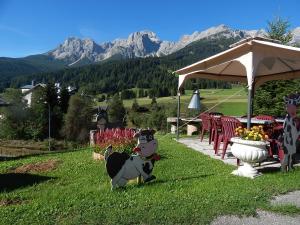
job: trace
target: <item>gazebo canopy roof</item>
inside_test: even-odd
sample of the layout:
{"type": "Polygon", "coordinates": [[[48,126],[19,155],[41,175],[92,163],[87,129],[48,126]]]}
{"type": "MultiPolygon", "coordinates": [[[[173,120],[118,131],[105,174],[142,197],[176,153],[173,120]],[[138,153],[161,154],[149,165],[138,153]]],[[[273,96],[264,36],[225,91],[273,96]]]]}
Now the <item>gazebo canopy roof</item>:
{"type": "Polygon", "coordinates": [[[231,46],[231,48],[225,51],[185,67],[176,71],[179,76],[178,89],[182,86],[185,80],[191,78],[198,78],[228,81],[238,81],[248,84],[248,88],[251,89],[271,80],[284,80],[300,78],[300,48],[288,46],[276,43],[276,41],[260,37],[256,37],[243,40],[231,46]]]}

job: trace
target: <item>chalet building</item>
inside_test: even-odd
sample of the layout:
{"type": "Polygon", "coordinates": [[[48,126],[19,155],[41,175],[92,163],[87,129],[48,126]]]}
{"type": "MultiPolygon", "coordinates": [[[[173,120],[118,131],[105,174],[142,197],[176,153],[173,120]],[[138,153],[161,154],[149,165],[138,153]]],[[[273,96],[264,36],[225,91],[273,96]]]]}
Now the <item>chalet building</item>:
{"type": "MultiPolygon", "coordinates": [[[[46,86],[46,84],[41,83],[35,84],[33,80],[32,83],[29,85],[22,86],[21,88],[20,88],[23,95],[23,100],[27,103],[28,107],[31,107],[32,97],[32,93],[37,90],[41,88],[45,88],[46,86]]],[[[67,89],[71,95],[75,94],[77,90],[77,88],[70,86],[68,86],[67,89]]],[[[61,88],[60,83],[55,83],[55,88],[57,89],[58,99],[60,96],[61,88]]]]}
{"type": "Polygon", "coordinates": [[[46,84],[39,83],[35,85],[34,86],[34,82],[33,81],[31,85],[26,85],[22,87],[21,88],[21,92],[24,94],[23,99],[27,104],[29,108],[30,106],[31,108],[32,97],[32,93],[37,90],[41,88],[45,88],[46,86],[46,84]]]}

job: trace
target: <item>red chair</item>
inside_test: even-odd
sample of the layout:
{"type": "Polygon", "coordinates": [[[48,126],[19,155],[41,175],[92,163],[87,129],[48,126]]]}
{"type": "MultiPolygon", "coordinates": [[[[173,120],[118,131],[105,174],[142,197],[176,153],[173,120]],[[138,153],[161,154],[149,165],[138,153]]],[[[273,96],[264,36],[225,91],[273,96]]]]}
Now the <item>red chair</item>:
{"type": "Polygon", "coordinates": [[[215,154],[217,154],[218,144],[219,135],[221,134],[222,130],[222,126],[221,117],[219,117],[211,116],[211,120],[212,130],[211,128],[212,135],[212,139],[214,143],[214,146],[215,154]]]}
{"type": "Polygon", "coordinates": [[[206,113],[202,113],[201,115],[200,113],[200,117],[202,121],[202,128],[200,136],[200,140],[201,142],[203,141],[203,137],[205,133],[205,132],[209,132],[209,144],[211,144],[211,138],[212,140],[211,131],[212,128],[211,123],[211,119],[210,115],[206,113]]]}
{"type": "Polygon", "coordinates": [[[278,155],[279,154],[278,150],[278,146],[276,141],[278,137],[282,132],[283,128],[283,126],[276,122],[275,118],[273,116],[267,115],[259,115],[254,117],[254,118],[260,120],[267,120],[271,121],[271,124],[267,125],[264,126],[264,130],[268,136],[269,137],[268,140],[270,142],[269,155],[269,156],[273,158],[273,155],[276,154],[278,155]],[[277,152],[276,150],[277,148],[277,152]]]}
{"type": "Polygon", "coordinates": [[[282,125],[281,125],[278,123],[277,122],[273,116],[267,115],[258,115],[254,117],[255,119],[262,120],[267,120],[271,121],[271,125],[270,126],[266,126],[266,128],[270,128],[269,127],[274,130],[279,129],[279,130],[282,129],[282,125]]]}
{"type": "Polygon", "coordinates": [[[216,153],[218,153],[218,151],[221,141],[223,141],[222,159],[224,159],[225,154],[229,143],[231,138],[236,136],[235,133],[235,129],[242,125],[240,121],[233,117],[223,116],[225,117],[221,117],[222,129],[222,131],[218,138],[217,149],[216,153]]]}
{"type": "Polygon", "coordinates": [[[212,116],[221,116],[219,117],[223,116],[223,113],[217,112],[210,112],[209,115],[212,116]]]}

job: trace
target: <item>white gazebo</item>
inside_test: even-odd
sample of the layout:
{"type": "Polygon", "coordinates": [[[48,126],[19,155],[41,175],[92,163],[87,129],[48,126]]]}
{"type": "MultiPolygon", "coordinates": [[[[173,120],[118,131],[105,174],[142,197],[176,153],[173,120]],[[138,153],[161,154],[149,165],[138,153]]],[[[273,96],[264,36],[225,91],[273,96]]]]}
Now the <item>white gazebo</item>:
{"type": "MultiPolygon", "coordinates": [[[[180,90],[185,80],[192,78],[197,78],[228,81],[236,81],[246,83],[248,88],[248,101],[247,128],[250,128],[251,121],[253,97],[255,88],[268,81],[275,80],[286,80],[300,78],[300,48],[293,47],[280,44],[275,40],[268,39],[260,37],[255,37],[246,39],[245,39],[230,46],[231,48],[225,51],[185,67],[176,71],[179,75],[178,90],[180,90]]],[[[178,91],[178,116],[177,121],[179,121],[180,107],[180,92],[178,91]]],[[[179,134],[177,123],[177,138],[179,134]]]]}

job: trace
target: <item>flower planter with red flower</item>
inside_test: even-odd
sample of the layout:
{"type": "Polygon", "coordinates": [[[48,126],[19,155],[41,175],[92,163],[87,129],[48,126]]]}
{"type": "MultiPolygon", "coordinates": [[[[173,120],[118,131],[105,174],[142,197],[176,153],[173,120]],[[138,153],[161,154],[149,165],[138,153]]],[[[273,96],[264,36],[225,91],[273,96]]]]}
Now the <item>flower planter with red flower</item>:
{"type": "Polygon", "coordinates": [[[92,156],[94,160],[104,160],[104,153],[108,146],[112,145],[114,149],[114,151],[121,152],[125,152],[129,154],[131,154],[133,149],[136,145],[136,141],[134,137],[134,131],[131,129],[122,129],[116,128],[118,129],[107,129],[104,131],[99,131],[94,134],[95,136],[95,147],[92,156]]]}

